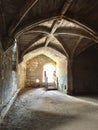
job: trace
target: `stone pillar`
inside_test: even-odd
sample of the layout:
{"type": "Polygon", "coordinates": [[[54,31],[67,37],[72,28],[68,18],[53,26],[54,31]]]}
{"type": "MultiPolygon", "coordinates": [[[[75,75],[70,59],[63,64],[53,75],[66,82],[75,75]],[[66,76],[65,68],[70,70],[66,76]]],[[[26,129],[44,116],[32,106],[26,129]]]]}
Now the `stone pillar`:
{"type": "Polygon", "coordinates": [[[72,68],[73,59],[68,59],[67,71],[67,75],[68,79],[67,78],[68,82],[67,94],[72,95],[73,95],[74,92],[73,87],[73,81],[72,68]]]}

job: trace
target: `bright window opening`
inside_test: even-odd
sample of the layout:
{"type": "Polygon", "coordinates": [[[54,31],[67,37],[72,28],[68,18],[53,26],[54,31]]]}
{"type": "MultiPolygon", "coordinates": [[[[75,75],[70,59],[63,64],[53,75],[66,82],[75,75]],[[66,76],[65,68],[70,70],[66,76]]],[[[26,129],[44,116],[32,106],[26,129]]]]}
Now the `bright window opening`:
{"type": "Polygon", "coordinates": [[[43,79],[44,83],[45,81],[46,76],[49,84],[50,83],[54,82],[54,72],[56,71],[55,67],[51,64],[48,64],[44,66],[43,79]]]}

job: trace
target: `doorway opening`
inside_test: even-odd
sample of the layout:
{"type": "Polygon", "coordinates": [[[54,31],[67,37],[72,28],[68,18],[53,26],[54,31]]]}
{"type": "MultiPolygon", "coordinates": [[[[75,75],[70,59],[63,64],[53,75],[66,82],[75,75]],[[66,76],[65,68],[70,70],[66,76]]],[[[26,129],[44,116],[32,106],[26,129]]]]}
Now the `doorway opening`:
{"type": "Polygon", "coordinates": [[[56,71],[56,69],[54,65],[50,64],[46,64],[44,67],[43,72],[43,82],[45,82],[46,77],[47,79],[48,84],[49,83],[53,83],[54,81],[54,74],[56,71]]]}

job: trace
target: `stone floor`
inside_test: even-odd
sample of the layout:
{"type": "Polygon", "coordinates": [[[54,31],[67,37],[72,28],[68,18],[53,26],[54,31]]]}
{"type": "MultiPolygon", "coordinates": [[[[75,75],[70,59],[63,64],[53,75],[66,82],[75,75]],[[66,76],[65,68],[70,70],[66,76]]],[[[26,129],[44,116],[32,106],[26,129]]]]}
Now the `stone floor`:
{"type": "Polygon", "coordinates": [[[98,98],[93,97],[72,97],[61,93],[56,90],[46,91],[42,88],[38,88],[40,89],[30,89],[26,91],[20,93],[17,99],[11,108],[8,114],[5,118],[3,123],[0,126],[0,130],[98,130],[98,98]]]}

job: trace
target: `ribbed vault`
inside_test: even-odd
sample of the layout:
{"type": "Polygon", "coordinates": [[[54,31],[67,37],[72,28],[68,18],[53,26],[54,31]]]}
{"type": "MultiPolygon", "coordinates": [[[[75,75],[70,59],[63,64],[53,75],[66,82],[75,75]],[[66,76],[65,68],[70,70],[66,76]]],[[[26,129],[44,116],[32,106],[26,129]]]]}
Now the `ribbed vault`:
{"type": "Polygon", "coordinates": [[[2,48],[5,50],[14,44],[15,39],[17,39],[18,48],[19,54],[19,59],[22,59],[24,55],[31,51],[33,51],[38,48],[43,47],[49,47],[55,49],[68,57],[73,57],[77,55],[78,55],[78,51],[82,53],[82,51],[86,49],[90,46],[98,42],[98,34],[97,36],[98,28],[98,21],[97,23],[98,17],[97,13],[98,11],[98,2],[93,2],[93,0],[84,0],[86,1],[80,0],[76,1],[76,0],[45,0],[27,0],[29,1],[21,0],[22,1],[12,0],[1,0],[0,5],[0,37],[2,45],[2,48]],[[83,42],[83,47],[81,50],[81,45],[83,42]]]}

